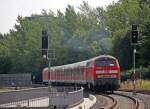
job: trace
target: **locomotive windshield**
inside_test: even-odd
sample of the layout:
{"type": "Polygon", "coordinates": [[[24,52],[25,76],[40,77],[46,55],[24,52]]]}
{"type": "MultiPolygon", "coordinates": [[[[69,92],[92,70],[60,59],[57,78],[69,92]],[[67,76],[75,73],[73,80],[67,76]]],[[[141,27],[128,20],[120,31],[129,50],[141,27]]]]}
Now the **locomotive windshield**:
{"type": "Polygon", "coordinates": [[[96,60],[96,66],[116,66],[116,60],[111,58],[100,58],[96,60]]]}

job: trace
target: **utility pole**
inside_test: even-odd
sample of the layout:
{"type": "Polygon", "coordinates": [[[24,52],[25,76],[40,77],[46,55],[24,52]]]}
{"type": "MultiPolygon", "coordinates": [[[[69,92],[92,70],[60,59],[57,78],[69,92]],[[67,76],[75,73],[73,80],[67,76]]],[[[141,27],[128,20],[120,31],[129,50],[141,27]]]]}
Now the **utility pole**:
{"type": "Polygon", "coordinates": [[[135,74],[136,76],[135,71],[135,59],[136,47],[137,46],[133,45],[134,46],[133,51],[133,68],[134,80],[134,84],[133,82],[134,87],[133,85],[134,90],[133,94],[137,93],[136,92],[135,79],[135,74]]]}

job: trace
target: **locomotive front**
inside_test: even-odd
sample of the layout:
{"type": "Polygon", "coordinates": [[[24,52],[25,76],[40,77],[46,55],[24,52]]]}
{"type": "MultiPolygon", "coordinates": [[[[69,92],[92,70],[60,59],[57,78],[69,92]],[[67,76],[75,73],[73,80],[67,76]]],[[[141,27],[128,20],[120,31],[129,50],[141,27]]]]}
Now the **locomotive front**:
{"type": "Polygon", "coordinates": [[[119,88],[120,80],[120,67],[117,59],[111,56],[100,56],[102,57],[97,57],[99,58],[95,59],[94,67],[95,65],[94,74],[95,75],[94,82],[94,87],[95,85],[97,89],[103,90],[107,91],[105,90],[111,91],[115,90],[119,88]]]}

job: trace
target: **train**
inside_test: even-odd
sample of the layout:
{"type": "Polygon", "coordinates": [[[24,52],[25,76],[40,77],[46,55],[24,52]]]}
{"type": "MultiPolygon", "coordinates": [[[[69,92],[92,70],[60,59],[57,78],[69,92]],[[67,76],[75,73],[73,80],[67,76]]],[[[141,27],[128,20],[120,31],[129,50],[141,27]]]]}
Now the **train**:
{"type": "Polygon", "coordinates": [[[49,68],[47,67],[43,69],[42,75],[43,83],[48,84],[48,83],[60,85],[68,84],[69,85],[81,85],[86,87],[90,89],[104,91],[113,91],[118,89],[120,85],[120,68],[119,64],[118,59],[110,55],[101,55],[84,61],[71,64],[64,65],[51,67],[49,68]]]}

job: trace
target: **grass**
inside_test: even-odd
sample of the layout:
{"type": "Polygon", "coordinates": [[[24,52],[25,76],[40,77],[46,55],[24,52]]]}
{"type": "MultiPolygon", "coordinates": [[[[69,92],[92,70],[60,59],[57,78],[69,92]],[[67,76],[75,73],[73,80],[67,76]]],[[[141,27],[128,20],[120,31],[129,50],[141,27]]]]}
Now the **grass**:
{"type": "MultiPolygon", "coordinates": [[[[150,81],[146,80],[136,80],[135,83],[135,88],[141,90],[139,89],[144,90],[150,90],[150,81]]],[[[132,89],[130,90],[134,89],[134,86],[133,81],[128,81],[130,80],[126,81],[122,83],[121,84],[121,89],[132,89]]]]}

